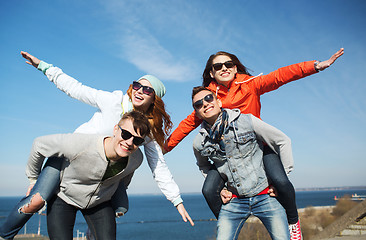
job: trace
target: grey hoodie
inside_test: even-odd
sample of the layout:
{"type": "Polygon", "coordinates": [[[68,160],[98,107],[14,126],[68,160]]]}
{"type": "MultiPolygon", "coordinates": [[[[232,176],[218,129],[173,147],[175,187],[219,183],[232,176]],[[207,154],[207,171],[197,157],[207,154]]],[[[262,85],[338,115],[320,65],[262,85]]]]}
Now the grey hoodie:
{"type": "Polygon", "coordinates": [[[124,181],[126,188],[129,184],[134,172],[142,164],[142,154],[140,150],[135,151],[129,158],[126,168],[116,175],[103,181],[102,180],[108,165],[104,149],[104,142],[105,136],[73,133],[75,134],[63,134],[49,135],[36,138],[33,144],[26,170],[26,174],[32,184],[39,176],[44,159],[48,157],[58,157],[62,162],[65,158],[63,169],[61,173],[61,180],[60,189],[58,196],[70,205],[83,209],[90,208],[95,206],[103,202],[110,200],[117,188],[120,181],[124,181]]]}

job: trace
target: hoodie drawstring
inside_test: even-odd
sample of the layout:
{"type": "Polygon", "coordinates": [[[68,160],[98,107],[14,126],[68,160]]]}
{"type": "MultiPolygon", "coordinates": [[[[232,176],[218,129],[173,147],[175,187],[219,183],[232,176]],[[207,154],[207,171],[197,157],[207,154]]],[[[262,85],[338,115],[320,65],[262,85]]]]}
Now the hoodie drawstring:
{"type": "MultiPolygon", "coordinates": [[[[237,82],[236,80],[235,84],[239,84],[247,82],[253,80],[253,79],[258,77],[264,74],[262,73],[259,74],[248,79],[244,81],[240,82],[237,82]]],[[[220,85],[219,84],[216,88],[216,93],[215,93],[217,97],[218,93],[219,89],[220,89],[220,85]]]]}
{"type": "Polygon", "coordinates": [[[259,74],[248,79],[244,81],[240,82],[237,82],[236,80],[235,84],[239,84],[253,80],[253,79],[258,77],[264,74],[262,73],[259,74]]]}

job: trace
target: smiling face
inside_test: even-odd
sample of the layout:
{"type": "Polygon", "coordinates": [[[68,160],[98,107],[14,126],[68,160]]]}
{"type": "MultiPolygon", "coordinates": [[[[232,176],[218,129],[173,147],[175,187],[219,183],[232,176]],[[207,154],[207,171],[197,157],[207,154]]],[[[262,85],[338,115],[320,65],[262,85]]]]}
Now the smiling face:
{"type": "MultiPolygon", "coordinates": [[[[212,68],[210,72],[211,77],[215,79],[218,83],[223,85],[227,87],[230,82],[234,79],[237,72],[237,66],[235,65],[232,67],[228,68],[224,65],[221,66],[223,67],[219,70],[216,70],[212,68]]],[[[212,62],[212,65],[219,63],[224,63],[232,60],[231,58],[225,55],[218,55],[220,56],[215,57],[212,62]]]]}
{"type": "Polygon", "coordinates": [[[126,130],[134,136],[140,137],[144,138],[140,134],[140,132],[136,132],[134,129],[133,122],[131,119],[124,119],[120,124],[115,126],[114,129],[114,136],[112,139],[112,143],[114,154],[115,155],[119,157],[126,157],[133,153],[139,147],[133,143],[133,141],[134,137],[130,137],[129,139],[123,139],[122,136],[122,129],[126,130]]]}
{"type": "MultiPolygon", "coordinates": [[[[132,93],[131,100],[134,107],[134,108],[143,112],[146,112],[154,101],[155,95],[155,93],[152,93],[149,95],[143,93],[143,87],[142,87],[137,90],[133,89],[132,88],[132,93]]],[[[145,79],[141,79],[139,82],[141,85],[151,87],[152,89],[152,86],[150,82],[145,79]]]]}
{"type": "Polygon", "coordinates": [[[197,117],[204,120],[210,124],[211,125],[215,122],[221,111],[222,104],[220,100],[216,98],[212,92],[208,90],[203,90],[199,92],[194,96],[193,97],[192,102],[193,104],[197,102],[198,101],[203,100],[202,102],[202,106],[199,108],[195,108],[195,113],[197,117]],[[214,99],[210,102],[205,100],[206,96],[212,94],[214,99]]]}

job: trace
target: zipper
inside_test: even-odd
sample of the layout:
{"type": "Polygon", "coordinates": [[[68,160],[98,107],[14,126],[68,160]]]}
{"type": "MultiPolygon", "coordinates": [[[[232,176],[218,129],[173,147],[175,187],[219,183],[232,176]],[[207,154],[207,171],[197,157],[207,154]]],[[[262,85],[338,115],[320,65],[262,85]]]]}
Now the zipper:
{"type": "Polygon", "coordinates": [[[105,174],[108,167],[108,163],[107,166],[106,166],[102,176],[100,179],[98,186],[97,186],[91,195],[87,204],[85,208],[87,209],[90,204],[91,201],[93,196],[94,196],[95,193],[99,188],[102,183],[102,179],[105,174]]]}

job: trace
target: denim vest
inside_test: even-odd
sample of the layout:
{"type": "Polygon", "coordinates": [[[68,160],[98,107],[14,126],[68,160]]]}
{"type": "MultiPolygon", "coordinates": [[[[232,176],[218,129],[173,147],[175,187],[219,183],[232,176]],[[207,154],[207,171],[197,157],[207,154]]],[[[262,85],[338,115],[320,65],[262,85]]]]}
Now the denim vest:
{"type": "Polygon", "coordinates": [[[228,189],[234,193],[242,197],[251,197],[256,195],[268,186],[268,180],[265,173],[263,163],[263,150],[262,142],[257,140],[255,132],[254,132],[251,120],[247,114],[241,114],[239,109],[229,110],[231,109],[224,109],[229,113],[228,126],[223,135],[223,139],[225,146],[225,151],[221,150],[218,143],[213,142],[209,137],[206,129],[202,128],[199,133],[200,141],[201,139],[199,146],[195,146],[202,156],[211,158],[224,180],[226,180],[228,189]]]}

